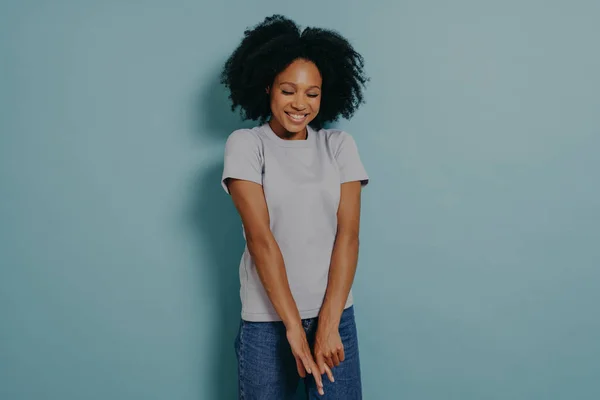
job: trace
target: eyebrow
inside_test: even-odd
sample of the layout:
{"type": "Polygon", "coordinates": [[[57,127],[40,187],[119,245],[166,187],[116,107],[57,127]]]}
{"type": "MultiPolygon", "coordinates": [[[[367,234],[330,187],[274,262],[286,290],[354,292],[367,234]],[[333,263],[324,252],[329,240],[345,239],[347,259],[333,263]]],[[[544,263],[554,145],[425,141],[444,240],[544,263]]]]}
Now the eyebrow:
{"type": "MultiPolygon", "coordinates": [[[[295,87],[298,86],[294,83],[290,82],[285,81],[287,82],[282,82],[278,85],[280,86],[284,84],[287,84],[295,87]]],[[[321,87],[317,85],[312,85],[314,86],[310,86],[308,89],[316,88],[320,90],[321,88],[321,87]]]]}

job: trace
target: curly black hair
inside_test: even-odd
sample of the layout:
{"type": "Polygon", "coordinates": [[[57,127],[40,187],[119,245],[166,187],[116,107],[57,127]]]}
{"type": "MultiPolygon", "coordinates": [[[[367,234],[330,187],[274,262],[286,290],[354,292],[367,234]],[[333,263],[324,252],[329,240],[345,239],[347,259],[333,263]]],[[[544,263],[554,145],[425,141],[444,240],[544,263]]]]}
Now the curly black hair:
{"type": "Polygon", "coordinates": [[[348,120],[364,101],[363,90],[368,79],[363,72],[364,64],[363,56],[357,53],[347,39],[333,30],[307,27],[302,32],[295,22],[278,14],[266,18],[252,29],[247,29],[241,42],[227,60],[221,73],[221,82],[229,89],[233,112],[239,105],[242,118],[246,120],[258,120],[263,124],[271,115],[269,96],[264,89],[271,86],[276,76],[296,59],[305,59],[314,63],[320,71],[323,83],[320,112],[309,125],[319,130],[326,123],[337,121],[341,115],[348,120]]]}

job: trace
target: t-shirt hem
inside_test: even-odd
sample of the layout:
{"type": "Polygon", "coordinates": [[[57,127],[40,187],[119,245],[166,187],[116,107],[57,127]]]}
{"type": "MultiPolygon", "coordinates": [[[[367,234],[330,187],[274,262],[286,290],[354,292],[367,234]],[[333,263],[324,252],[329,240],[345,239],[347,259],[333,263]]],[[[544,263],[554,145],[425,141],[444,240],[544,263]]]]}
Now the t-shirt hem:
{"type": "MultiPolygon", "coordinates": [[[[273,322],[282,321],[278,314],[266,313],[253,313],[242,311],[241,317],[244,321],[253,322],[273,322]]],[[[301,319],[305,319],[318,317],[321,307],[313,309],[299,311],[301,319]]],[[[353,301],[351,301],[346,303],[344,309],[351,307],[353,305],[353,301]]]]}
{"type": "Polygon", "coordinates": [[[226,183],[227,178],[228,179],[234,179],[248,181],[256,183],[262,185],[262,180],[261,178],[246,176],[239,174],[225,174],[221,180],[221,185],[227,194],[230,194],[229,189],[226,183]]]}
{"type": "Polygon", "coordinates": [[[359,176],[355,177],[351,177],[343,178],[341,180],[342,185],[344,183],[359,181],[360,181],[363,187],[368,185],[370,178],[367,176],[359,176]]]}

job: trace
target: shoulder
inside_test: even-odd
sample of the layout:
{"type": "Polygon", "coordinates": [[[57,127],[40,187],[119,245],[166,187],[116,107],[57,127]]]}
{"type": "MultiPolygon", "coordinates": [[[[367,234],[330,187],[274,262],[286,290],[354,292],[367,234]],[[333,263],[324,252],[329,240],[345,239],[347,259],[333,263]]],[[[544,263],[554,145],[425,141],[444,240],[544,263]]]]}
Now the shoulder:
{"type": "Polygon", "coordinates": [[[349,145],[355,147],[355,143],[354,139],[351,134],[346,131],[338,129],[322,129],[317,133],[322,137],[323,137],[329,148],[333,150],[334,154],[337,155],[345,146],[349,145]]]}
{"type": "Polygon", "coordinates": [[[225,144],[230,145],[244,144],[249,146],[258,145],[262,142],[262,138],[258,127],[251,128],[237,129],[230,133],[225,144]]]}
{"type": "Polygon", "coordinates": [[[226,153],[238,153],[243,152],[254,153],[259,155],[262,153],[263,145],[263,135],[258,127],[248,129],[247,128],[234,130],[234,131],[230,133],[226,141],[225,148],[226,153]]]}

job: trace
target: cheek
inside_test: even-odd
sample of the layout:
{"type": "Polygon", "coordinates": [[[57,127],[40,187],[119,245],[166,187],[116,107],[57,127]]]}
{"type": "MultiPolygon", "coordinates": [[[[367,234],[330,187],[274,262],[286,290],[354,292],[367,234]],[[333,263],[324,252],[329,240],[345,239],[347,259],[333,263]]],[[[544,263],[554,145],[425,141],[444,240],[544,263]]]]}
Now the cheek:
{"type": "Polygon", "coordinates": [[[271,108],[273,113],[280,111],[285,107],[286,103],[285,98],[282,98],[282,96],[274,95],[271,98],[271,108]]]}
{"type": "Polygon", "coordinates": [[[320,96],[312,100],[311,98],[311,100],[310,105],[311,103],[311,107],[315,112],[319,111],[321,102],[321,98],[320,96]]]}

